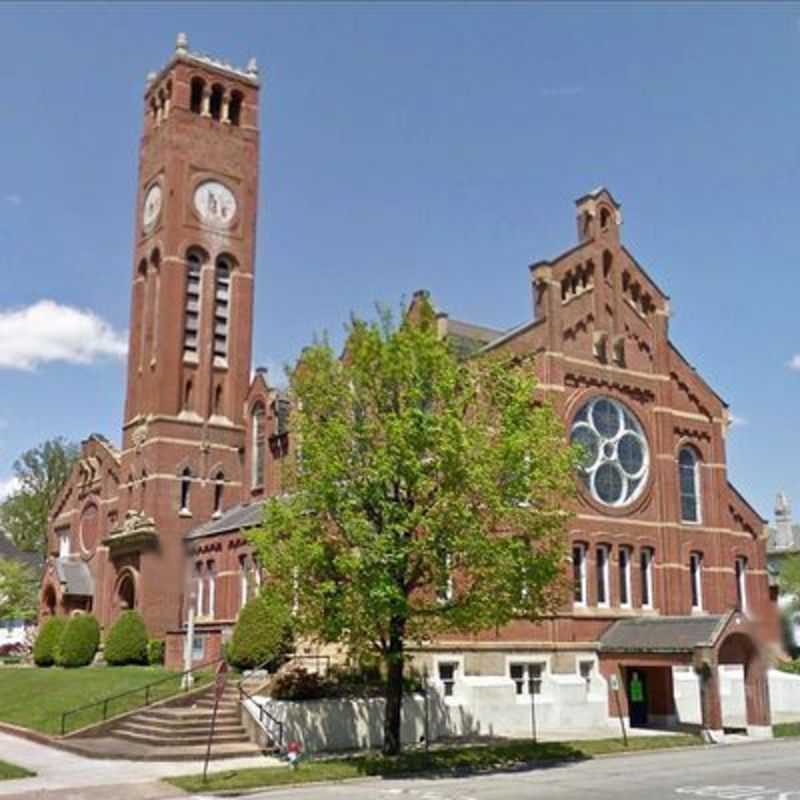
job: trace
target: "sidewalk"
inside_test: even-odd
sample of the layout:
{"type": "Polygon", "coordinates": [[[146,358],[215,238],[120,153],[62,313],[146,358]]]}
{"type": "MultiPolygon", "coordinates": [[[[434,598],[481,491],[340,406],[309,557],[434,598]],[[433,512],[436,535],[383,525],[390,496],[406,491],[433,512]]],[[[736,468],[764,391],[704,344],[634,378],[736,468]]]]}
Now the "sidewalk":
{"type": "MultiPolygon", "coordinates": [[[[58,791],[62,800],[74,798],[118,798],[118,793],[108,791],[109,786],[147,784],[128,795],[145,800],[179,796],[178,790],[155,783],[163,776],[202,772],[203,761],[163,762],[152,762],[91,759],[0,732],[0,759],[36,772],[36,777],[0,781],[0,797],[36,797],[35,792],[58,791]],[[89,787],[105,787],[106,791],[89,791],[89,787]],[[85,792],[75,791],[86,788],[85,792]]],[[[277,759],[266,756],[210,761],[209,772],[224,771],[235,768],[260,767],[281,764],[277,759]]]]}

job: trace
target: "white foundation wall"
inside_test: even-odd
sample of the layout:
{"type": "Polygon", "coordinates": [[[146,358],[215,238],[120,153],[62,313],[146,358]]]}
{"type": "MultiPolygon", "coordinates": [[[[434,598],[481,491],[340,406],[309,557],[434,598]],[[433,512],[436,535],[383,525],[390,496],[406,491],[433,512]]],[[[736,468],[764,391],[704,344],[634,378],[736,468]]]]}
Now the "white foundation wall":
{"type": "MultiPolygon", "coordinates": [[[[452,696],[445,697],[442,686],[432,682],[428,697],[427,719],[428,735],[431,741],[454,737],[487,737],[531,738],[534,731],[538,735],[577,732],[609,727],[606,681],[595,671],[588,687],[585,680],[576,675],[546,675],[542,683],[541,694],[533,696],[517,694],[514,682],[509,678],[486,676],[465,677],[456,682],[452,696]]],[[[369,749],[381,747],[383,740],[383,718],[385,703],[382,698],[360,699],[334,699],[314,701],[280,701],[262,695],[254,699],[283,724],[283,743],[294,740],[302,741],[305,752],[369,749]]],[[[404,745],[422,742],[426,733],[426,704],[423,695],[407,695],[404,699],[401,736],[404,745]]],[[[254,719],[259,718],[255,705],[247,702],[244,709],[254,719]]]]}
{"type": "MultiPolygon", "coordinates": [[[[769,670],[768,677],[771,710],[773,722],[794,717],[800,720],[800,676],[786,673],[776,670],[769,670]]],[[[743,668],[739,666],[725,666],[720,667],[720,690],[724,725],[740,726],[746,723],[746,712],[743,668]]],[[[673,670],[674,690],[678,721],[682,723],[701,724],[700,692],[699,681],[693,670],[681,671],[673,670]]]]}

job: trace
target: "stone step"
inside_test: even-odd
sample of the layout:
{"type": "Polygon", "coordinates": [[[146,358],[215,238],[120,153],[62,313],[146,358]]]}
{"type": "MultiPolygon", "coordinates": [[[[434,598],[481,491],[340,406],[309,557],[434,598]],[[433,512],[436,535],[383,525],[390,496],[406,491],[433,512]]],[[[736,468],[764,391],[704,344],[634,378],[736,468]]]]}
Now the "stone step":
{"type": "MultiPolygon", "coordinates": [[[[133,718],[120,724],[115,730],[125,730],[131,732],[164,736],[169,735],[175,739],[185,736],[200,735],[207,734],[210,728],[210,723],[196,722],[173,724],[147,721],[143,721],[133,718]]],[[[240,721],[222,723],[218,721],[214,728],[215,733],[224,734],[235,733],[244,734],[245,730],[240,721]]]]}
{"type": "MultiPolygon", "coordinates": [[[[174,743],[170,746],[152,746],[107,736],[100,739],[76,739],[60,744],[64,749],[93,758],[110,759],[120,759],[140,761],[194,761],[203,760],[206,754],[206,744],[186,746],[174,743]]],[[[214,760],[233,758],[261,756],[266,752],[253,743],[212,743],[210,758],[214,760]]]]}
{"type": "MultiPolygon", "coordinates": [[[[206,710],[210,712],[213,711],[215,705],[213,701],[200,701],[189,708],[206,710]]],[[[238,702],[234,703],[219,703],[217,706],[218,713],[226,711],[228,712],[238,710],[239,706],[238,702]]]]}
{"type": "MultiPolygon", "coordinates": [[[[154,747],[173,747],[178,746],[182,747],[201,746],[208,743],[208,731],[190,735],[182,735],[158,734],[150,732],[141,733],[130,731],[120,727],[111,732],[111,737],[154,747]]],[[[222,734],[215,734],[212,744],[222,744],[251,743],[243,729],[238,732],[222,734]]]]}
{"type": "MultiPolygon", "coordinates": [[[[181,708],[160,708],[134,715],[137,719],[171,723],[176,723],[198,721],[210,721],[213,712],[207,709],[181,708]]],[[[240,720],[241,714],[238,708],[234,710],[217,711],[217,721],[240,720]]]]}

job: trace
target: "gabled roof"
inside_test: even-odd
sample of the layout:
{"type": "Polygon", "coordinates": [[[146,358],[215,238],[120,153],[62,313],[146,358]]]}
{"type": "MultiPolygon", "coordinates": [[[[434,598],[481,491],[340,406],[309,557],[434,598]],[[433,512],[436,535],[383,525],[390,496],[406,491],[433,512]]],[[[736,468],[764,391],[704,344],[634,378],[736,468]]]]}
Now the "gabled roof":
{"type": "Polygon", "coordinates": [[[224,512],[218,517],[212,519],[188,532],[185,536],[184,540],[194,540],[213,535],[254,527],[260,524],[263,518],[263,501],[244,505],[240,504],[233,507],[224,512]]]}

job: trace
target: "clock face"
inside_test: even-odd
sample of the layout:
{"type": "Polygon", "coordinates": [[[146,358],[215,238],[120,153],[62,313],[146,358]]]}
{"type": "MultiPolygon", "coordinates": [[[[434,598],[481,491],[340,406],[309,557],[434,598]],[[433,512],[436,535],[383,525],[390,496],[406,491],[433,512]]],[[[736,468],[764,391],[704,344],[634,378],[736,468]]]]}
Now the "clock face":
{"type": "Polygon", "coordinates": [[[201,183],[195,191],[194,196],[195,207],[203,220],[208,223],[215,225],[227,225],[231,223],[236,212],[236,201],[232,192],[225,185],[212,180],[201,183]]]}
{"type": "Polygon", "coordinates": [[[156,221],[160,213],[162,205],[162,191],[160,185],[154,184],[148,190],[145,196],[143,211],[143,224],[145,228],[150,228],[156,221]]]}

